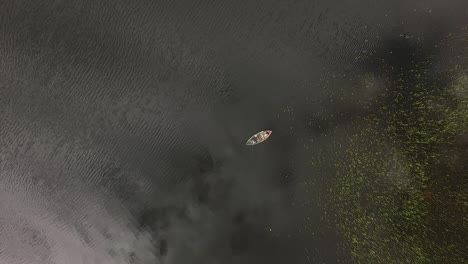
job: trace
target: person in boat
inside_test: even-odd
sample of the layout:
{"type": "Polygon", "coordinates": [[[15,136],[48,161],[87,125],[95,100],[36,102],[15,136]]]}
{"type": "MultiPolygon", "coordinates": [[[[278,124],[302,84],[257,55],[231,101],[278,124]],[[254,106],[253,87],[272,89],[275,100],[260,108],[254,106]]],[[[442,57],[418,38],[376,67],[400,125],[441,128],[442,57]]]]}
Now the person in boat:
{"type": "Polygon", "coordinates": [[[258,135],[258,141],[260,141],[260,142],[266,139],[267,135],[268,135],[267,132],[263,132],[259,134],[258,135]]]}
{"type": "Polygon", "coordinates": [[[258,139],[255,135],[253,138],[252,136],[251,143],[254,144],[258,143],[258,139]]]}

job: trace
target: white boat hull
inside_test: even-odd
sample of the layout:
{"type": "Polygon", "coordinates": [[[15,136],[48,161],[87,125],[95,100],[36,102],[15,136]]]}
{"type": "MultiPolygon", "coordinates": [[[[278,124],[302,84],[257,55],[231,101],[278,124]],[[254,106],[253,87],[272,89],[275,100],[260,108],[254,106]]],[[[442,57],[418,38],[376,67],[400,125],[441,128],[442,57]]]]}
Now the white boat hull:
{"type": "Polygon", "coordinates": [[[272,132],[271,130],[264,130],[266,131],[261,131],[257,133],[251,137],[247,140],[246,145],[252,146],[250,145],[256,145],[263,142],[267,139],[268,139],[272,132]]]}

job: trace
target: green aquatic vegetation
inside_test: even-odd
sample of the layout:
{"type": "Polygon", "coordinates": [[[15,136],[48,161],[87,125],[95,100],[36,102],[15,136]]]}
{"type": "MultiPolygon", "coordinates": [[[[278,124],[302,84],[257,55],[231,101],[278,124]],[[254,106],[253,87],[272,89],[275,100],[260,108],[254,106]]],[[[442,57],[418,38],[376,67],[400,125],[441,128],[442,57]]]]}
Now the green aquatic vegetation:
{"type": "Polygon", "coordinates": [[[412,82],[386,80],[386,87],[390,87],[372,104],[376,110],[353,123],[353,131],[347,140],[346,150],[340,154],[335,165],[337,176],[331,191],[333,204],[335,208],[337,225],[354,260],[358,263],[466,263],[462,234],[467,232],[467,211],[466,177],[460,176],[464,171],[459,168],[464,164],[461,152],[456,150],[460,142],[460,137],[468,130],[468,76],[462,75],[446,87],[439,87],[433,83],[426,73],[416,67],[412,82]]]}

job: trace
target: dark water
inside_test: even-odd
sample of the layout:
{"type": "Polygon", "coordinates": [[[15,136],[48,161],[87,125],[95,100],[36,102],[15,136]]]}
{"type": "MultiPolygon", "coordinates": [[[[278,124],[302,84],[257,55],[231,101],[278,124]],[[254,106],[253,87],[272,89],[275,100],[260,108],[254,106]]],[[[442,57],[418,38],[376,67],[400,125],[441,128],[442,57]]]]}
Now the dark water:
{"type": "Polygon", "coordinates": [[[437,83],[442,87],[467,70],[467,37],[468,3],[462,0],[438,1],[210,1],[7,1],[0,2],[0,197],[0,263],[165,263],[169,264],[224,263],[353,263],[345,236],[334,223],[338,221],[329,205],[328,191],[336,177],[332,165],[313,168],[311,159],[332,159],[335,143],[347,133],[350,121],[375,110],[367,105],[385,89],[380,80],[398,80],[416,62],[427,61],[437,83]],[[245,142],[253,133],[270,128],[274,132],[268,141],[254,147],[244,147],[245,142]],[[376,84],[363,88],[363,76],[371,76],[376,84]],[[448,36],[453,36],[445,47],[436,48],[448,36]],[[451,74],[442,71],[456,64],[458,68],[451,74]]]}

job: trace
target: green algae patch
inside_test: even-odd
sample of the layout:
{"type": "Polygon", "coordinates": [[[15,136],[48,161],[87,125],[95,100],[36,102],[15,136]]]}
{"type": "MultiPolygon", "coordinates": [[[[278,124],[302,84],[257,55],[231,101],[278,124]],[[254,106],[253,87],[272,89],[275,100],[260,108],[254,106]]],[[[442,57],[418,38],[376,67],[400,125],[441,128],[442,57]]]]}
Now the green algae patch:
{"type": "Polygon", "coordinates": [[[385,89],[372,106],[374,110],[352,124],[352,131],[346,141],[347,146],[337,159],[335,166],[337,176],[330,191],[338,228],[353,259],[358,263],[467,263],[467,256],[463,254],[465,248],[463,234],[468,233],[467,226],[468,209],[466,163],[466,135],[468,127],[468,76],[460,75],[445,87],[430,77],[423,66],[414,66],[410,82],[407,77],[385,80],[385,89]]]}

